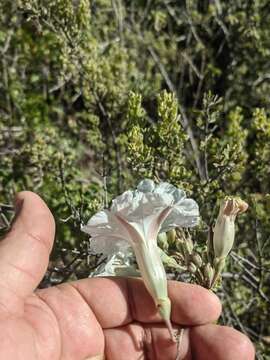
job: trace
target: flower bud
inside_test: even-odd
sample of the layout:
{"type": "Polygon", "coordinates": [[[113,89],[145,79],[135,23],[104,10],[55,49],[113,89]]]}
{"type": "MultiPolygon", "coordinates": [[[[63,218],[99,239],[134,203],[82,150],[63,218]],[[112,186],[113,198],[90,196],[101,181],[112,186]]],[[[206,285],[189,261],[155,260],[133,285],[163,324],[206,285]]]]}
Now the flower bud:
{"type": "Polygon", "coordinates": [[[246,211],[249,205],[239,198],[227,198],[222,201],[220,208],[219,214],[214,228],[213,240],[214,254],[216,258],[224,259],[229,253],[232,248],[234,242],[235,234],[235,221],[236,215],[246,211]]]}
{"type": "Polygon", "coordinates": [[[167,232],[167,238],[169,246],[171,246],[171,247],[175,245],[176,237],[176,233],[175,229],[173,229],[167,232]]]}
{"type": "Polygon", "coordinates": [[[191,254],[193,250],[194,246],[193,242],[190,235],[188,235],[185,240],[185,245],[188,253],[191,254]]]}
{"type": "Polygon", "coordinates": [[[184,262],[185,260],[185,258],[183,254],[178,252],[175,252],[173,255],[173,256],[175,259],[179,264],[184,262]]]}
{"type": "Polygon", "coordinates": [[[160,232],[157,238],[158,245],[162,250],[167,251],[168,251],[169,246],[168,241],[167,234],[164,232],[161,233],[160,232]]]}
{"type": "Polygon", "coordinates": [[[187,254],[191,254],[194,246],[193,242],[190,235],[185,233],[183,230],[183,229],[178,228],[176,231],[176,235],[177,235],[175,239],[176,241],[176,247],[178,250],[186,255],[187,254]]]}
{"type": "Polygon", "coordinates": [[[197,272],[197,268],[195,264],[191,262],[190,264],[189,262],[188,269],[192,274],[195,274],[197,272]]]}
{"type": "Polygon", "coordinates": [[[213,280],[214,275],[214,271],[210,264],[211,263],[207,263],[204,267],[203,269],[203,273],[206,281],[207,287],[210,288],[213,280]]]}
{"type": "Polygon", "coordinates": [[[184,255],[185,251],[185,241],[183,239],[179,239],[179,237],[176,242],[176,249],[181,253],[184,255]]]}
{"type": "Polygon", "coordinates": [[[199,268],[201,267],[203,262],[201,256],[199,254],[195,253],[193,253],[190,258],[191,258],[191,261],[199,268]]]}
{"type": "Polygon", "coordinates": [[[163,250],[159,248],[159,251],[162,262],[166,267],[169,267],[178,270],[183,270],[184,268],[180,265],[177,263],[176,259],[171,256],[167,255],[163,250]]]}

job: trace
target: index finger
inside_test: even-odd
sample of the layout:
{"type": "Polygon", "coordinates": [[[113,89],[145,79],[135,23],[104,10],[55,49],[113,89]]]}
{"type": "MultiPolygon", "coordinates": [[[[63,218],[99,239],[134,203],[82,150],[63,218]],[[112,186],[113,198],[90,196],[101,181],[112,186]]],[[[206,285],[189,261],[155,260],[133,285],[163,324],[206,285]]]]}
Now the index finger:
{"type": "MultiPolygon", "coordinates": [[[[151,297],[145,287],[141,279],[135,278],[92,278],[78,281],[70,284],[77,290],[88,304],[94,313],[97,319],[103,328],[110,328],[124,325],[133,321],[137,321],[145,323],[158,322],[162,322],[162,320],[151,297]]],[[[209,291],[197,285],[186,284],[174,281],[169,281],[168,288],[170,298],[172,302],[172,311],[171,318],[174,323],[180,324],[185,326],[190,325],[199,325],[215,321],[219,317],[221,310],[221,305],[216,295],[209,291]]]]}

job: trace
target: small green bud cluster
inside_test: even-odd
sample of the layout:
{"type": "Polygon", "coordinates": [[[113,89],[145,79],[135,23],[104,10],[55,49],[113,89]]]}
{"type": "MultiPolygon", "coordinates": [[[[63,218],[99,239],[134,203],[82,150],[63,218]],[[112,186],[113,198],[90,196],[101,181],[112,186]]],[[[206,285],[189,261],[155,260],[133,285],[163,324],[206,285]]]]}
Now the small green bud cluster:
{"type": "Polygon", "coordinates": [[[206,253],[202,253],[201,251],[195,249],[194,244],[191,237],[189,233],[184,231],[183,229],[177,229],[176,233],[177,235],[175,244],[178,251],[175,255],[175,259],[182,263],[190,274],[195,278],[196,282],[204,286],[209,287],[211,282],[213,278],[213,269],[209,263],[207,257],[206,253]]]}
{"type": "MultiPolygon", "coordinates": [[[[248,204],[239,198],[227,197],[221,202],[219,214],[213,229],[210,229],[207,243],[207,247],[205,251],[197,250],[189,233],[182,229],[174,230],[174,234],[173,243],[178,251],[173,255],[175,260],[186,268],[186,269],[199,284],[208,288],[213,288],[216,284],[226,263],[226,259],[234,244],[235,232],[235,220],[237,215],[246,211],[248,207],[248,204]]],[[[168,233],[166,239],[168,247],[168,233]]]]}

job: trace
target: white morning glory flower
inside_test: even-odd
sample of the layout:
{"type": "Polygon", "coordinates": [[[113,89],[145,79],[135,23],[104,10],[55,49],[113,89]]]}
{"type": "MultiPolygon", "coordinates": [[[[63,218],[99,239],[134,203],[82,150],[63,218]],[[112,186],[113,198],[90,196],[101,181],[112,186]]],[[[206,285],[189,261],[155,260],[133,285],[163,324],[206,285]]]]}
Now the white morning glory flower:
{"type": "Polygon", "coordinates": [[[155,241],[158,233],[166,232],[177,227],[192,227],[198,224],[199,212],[197,203],[192,199],[187,199],[184,191],[178,189],[169,183],[163,182],[157,185],[151,180],[147,179],[140,182],[135,191],[130,190],[125,192],[112,201],[112,205],[110,210],[103,210],[94,215],[82,229],[85,232],[91,235],[91,250],[95,253],[101,253],[109,255],[115,253],[119,250],[122,252],[128,251],[134,241],[127,230],[119,220],[119,217],[123,218],[147,238],[147,233],[150,229],[151,220],[156,220],[155,233],[155,241]],[[161,216],[163,209],[166,212],[161,216]]]}
{"type": "Polygon", "coordinates": [[[126,252],[132,247],[137,261],[138,266],[145,284],[155,303],[161,316],[166,323],[173,339],[173,334],[170,319],[171,305],[167,291],[167,280],[157,244],[157,237],[159,232],[165,232],[176,227],[190,227],[194,226],[198,223],[199,215],[198,205],[194,200],[186,198],[185,192],[178,189],[169,183],[163,182],[157,185],[152,180],[146,179],[139,183],[135,191],[128,190],[113,200],[110,210],[104,210],[94,215],[82,229],[85,232],[91,235],[90,247],[94,253],[102,253],[109,256],[119,251],[126,252]]]}

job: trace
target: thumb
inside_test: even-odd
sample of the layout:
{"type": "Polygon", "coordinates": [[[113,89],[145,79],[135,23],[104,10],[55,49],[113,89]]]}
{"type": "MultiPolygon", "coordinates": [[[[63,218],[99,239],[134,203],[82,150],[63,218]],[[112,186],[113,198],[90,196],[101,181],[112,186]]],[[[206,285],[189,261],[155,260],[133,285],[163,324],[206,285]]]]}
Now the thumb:
{"type": "Polygon", "coordinates": [[[27,191],[20,192],[16,197],[15,205],[18,210],[16,218],[9,233],[0,242],[0,299],[1,303],[5,302],[11,297],[8,295],[16,296],[22,300],[34,290],[42,279],[48,265],[49,257],[53,243],[55,231],[55,225],[53,217],[50,211],[42,199],[34,193],[27,191]]]}

